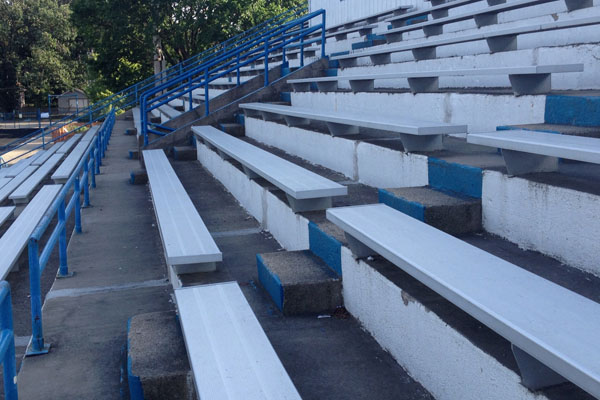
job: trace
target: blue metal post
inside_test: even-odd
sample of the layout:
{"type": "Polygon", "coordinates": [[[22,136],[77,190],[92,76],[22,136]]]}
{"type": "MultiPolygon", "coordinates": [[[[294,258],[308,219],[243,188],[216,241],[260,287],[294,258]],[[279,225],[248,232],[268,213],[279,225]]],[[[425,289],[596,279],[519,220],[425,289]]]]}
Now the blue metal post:
{"type": "Polygon", "coordinates": [[[91,171],[91,186],[92,188],[96,188],[96,172],[98,168],[97,165],[97,148],[92,151],[92,152],[91,156],[93,160],[93,163],[91,171]]]}
{"type": "Polygon", "coordinates": [[[40,276],[41,274],[39,262],[39,247],[37,239],[32,237],[29,241],[28,253],[29,259],[31,315],[32,325],[32,334],[31,345],[26,354],[28,356],[40,355],[48,353],[50,346],[44,343],[43,333],[42,314],[41,289],[40,276]]]}
{"type": "Polygon", "coordinates": [[[63,198],[60,202],[58,209],[58,224],[62,227],[60,231],[59,238],[59,257],[60,261],[59,272],[59,276],[64,277],[69,276],[68,270],[67,257],[67,242],[66,219],[66,210],[65,199],[63,198]]]}
{"type": "Polygon", "coordinates": [[[237,65],[237,86],[240,86],[240,55],[238,52],[237,57],[237,61],[236,59],[237,65]]]}
{"type": "Polygon", "coordinates": [[[265,41],[264,60],[264,65],[265,73],[264,71],[265,82],[264,87],[268,86],[269,82],[269,77],[268,62],[269,46],[269,42],[267,38],[265,41]]]}
{"type": "Polygon", "coordinates": [[[90,153],[86,158],[84,166],[84,203],[83,207],[90,207],[89,192],[89,177],[90,173],[89,168],[89,163],[92,157],[91,153],[93,152],[93,148],[90,153]]]}
{"type": "Polygon", "coordinates": [[[10,287],[6,280],[0,283],[1,299],[0,326],[2,341],[2,345],[4,352],[2,360],[3,368],[4,393],[6,400],[18,400],[18,394],[16,380],[16,369],[15,352],[12,310],[10,287]]]}
{"type": "MultiPolygon", "coordinates": [[[[75,223],[76,233],[82,233],[81,216],[81,197],[80,176],[76,176],[74,183],[74,190],[73,195],[75,198],[75,223]]],[[[79,175],[79,171],[76,171],[77,175],[79,175]]]]}
{"type": "MultiPolygon", "coordinates": [[[[192,110],[194,108],[193,103],[193,92],[194,91],[190,90],[189,95],[189,109],[192,110]]],[[[189,83],[191,89],[192,83],[192,77],[190,76],[189,83]]]]}
{"type": "Polygon", "coordinates": [[[326,42],[326,13],[324,10],[322,16],[322,22],[321,43],[321,58],[325,58],[326,56],[325,48],[326,42]]]}
{"type": "Polygon", "coordinates": [[[208,116],[210,112],[210,108],[209,103],[210,102],[209,97],[209,88],[208,84],[209,74],[209,68],[206,68],[205,73],[205,116],[208,116]]]}

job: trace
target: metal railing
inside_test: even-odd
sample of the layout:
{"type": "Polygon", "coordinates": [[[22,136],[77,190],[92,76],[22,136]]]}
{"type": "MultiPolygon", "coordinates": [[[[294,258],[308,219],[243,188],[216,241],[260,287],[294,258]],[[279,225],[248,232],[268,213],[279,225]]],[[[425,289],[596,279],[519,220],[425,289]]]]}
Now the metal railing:
{"type": "Polygon", "coordinates": [[[14,337],[12,313],[11,295],[10,286],[5,280],[0,283],[0,358],[2,361],[3,368],[4,398],[7,400],[18,400],[16,365],[14,337]]]}
{"type": "Polygon", "coordinates": [[[246,42],[254,40],[262,35],[264,31],[269,30],[275,26],[279,26],[307,12],[308,8],[307,1],[298,7],[288,10],[229,39],[211,48],[145,79],[119,92],[105,98],[73,114],[54,122],[48,126],[37,130],[4,146],[0,147],[0,156],[28,145],[34,144],[41,140],[43,144],[12,158],[4,157],[5,164],[13,161],[43,147],[46,143],[57,140],[74,132],[69,131],[60,136],[49,141],[45,140],[47,136],[51,137],[60,129],[72,123],[83,124],[85,128],[95,121],[105,117],[110,110],[124,110],[134,106],[138,103],[140,95],[145,91],[157,85],[167,82],[177,76],[185,73],[212,58],[218,57],[222,52],[246,42]]]}
{"type": "Polygon", "coordinates": [[[75,211],[75,233],[82,233],[81,216],[81,195],[83,190],[83,207],[90,206],[89,187],[96,188],[95,175],[100,173],[101,160],[105,154],[115,122],[115,112],[112,111],[98,130],[97,134],[66,184],[61,189],[59,194],[43,217],[30,237],[28,246],[32,332],[31,344],[27,351],[26,356],[45,354],[49,351],[50,344],[44,344],[42,318],[41,275],[47,264],[53,250],[58,242],[59,248],[59,268],[58,277],[68,277],[73,275],[69,273],[67,259],[67,222],[72,212],[75,211]],[[57,217],[57,223],[41,252],[39,251],[40,245],[40,240],[55,217],[57,217]],[[67,196],[72,193],[71,198],[67,201],[67,196]]]}
{"type": "Polygon", "coordinates": [[[301,59],[301,66],[304,61],[304,43],[321,42],[321,57],[325,58],[326,28],[326,15],[324,10],[318,10],[268,31],[256,39],[220,54],[217,58],[210,60],[163,84],[154,87],[143,93],[140,99],[141,127],[145,146],[149,143],[148,132],[163,134],[149,127],[148,113],[174,100],[182,98],[190,103],[190,108],[193,108],[193,91],[204,87],[205,115],[210,115],[209,83],[234,72],[237,76],[237,85],[240,85],[240,69],[264,58],[264,87],[269,85],[269,57],[276,52],[281,51],[282,65],[286,65],[286,47],[300,47],[301,59]],[[305,28],[306,24],[312,20],[321,18],[321,22],[305,28]],[[315,34],[319,34],[319,39],[307,39],[315,34]]]}

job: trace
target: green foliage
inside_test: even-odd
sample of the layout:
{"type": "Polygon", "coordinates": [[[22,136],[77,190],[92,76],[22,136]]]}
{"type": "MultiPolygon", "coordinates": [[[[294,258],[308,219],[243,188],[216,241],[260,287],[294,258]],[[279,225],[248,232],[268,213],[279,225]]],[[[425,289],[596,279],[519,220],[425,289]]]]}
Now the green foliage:
{"type": "Polygon", "coordinates": [[[68,5],[56,0],[2,0],[0,5],[0,107],[6,110],[15,109],[18,105],[19,92],[24,89],[27,102],[33,103],[39,106],[45,103],[47,94],[59,93],[80,86],[84,83],[83,65],[79,61],[75,49],[76,30],[70,22],[71,11],[68,5]]]}

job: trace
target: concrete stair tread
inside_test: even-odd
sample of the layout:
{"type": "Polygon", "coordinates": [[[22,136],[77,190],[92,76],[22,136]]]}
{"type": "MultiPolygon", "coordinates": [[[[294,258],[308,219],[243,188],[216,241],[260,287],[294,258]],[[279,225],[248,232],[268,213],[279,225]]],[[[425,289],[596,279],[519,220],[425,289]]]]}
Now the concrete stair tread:
{"type": "Polygon", "coordinates": [[[292,285],[308,283],[315,283],[325,281],[335,281],[339,280],[335,273],[328,268],[316,257],[309,252],[305,251],[287,251],[281,252],[261,254],[263,261],[268,264],[269,268],[276,273],[284,285],[292,285]]]}
{"type": "Polygon", "coordinates": [[[417,202],[429,207],[442,206],[454,206],[466,204],[480,203],[479,199],[471,198],[454,194],[446,193],[426,187],[408,187],[404,188],[389,188],[385,190],[399,197],[403,197],[411,200],[409,201],[417,202]]]}
{"type": "Polygon", "coordinates": [[[555,133],[567,135],[590,137],[596,138],[600,138],[600,127],[587,127],[568,125],[564,125],[544,123],[538,124],[528,124],[507,126],[508,129],[519,129],[539,131],[555,133]]]}

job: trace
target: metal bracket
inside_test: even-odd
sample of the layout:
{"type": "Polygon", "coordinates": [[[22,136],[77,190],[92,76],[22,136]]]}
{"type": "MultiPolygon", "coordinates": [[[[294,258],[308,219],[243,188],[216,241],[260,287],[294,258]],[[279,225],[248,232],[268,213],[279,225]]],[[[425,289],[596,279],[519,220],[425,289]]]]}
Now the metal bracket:
{"type": "Polygon", "coordinates": [[[174,273],[178,275],[185,274],[197,273],[206,272],[211,272],[216,271],[217,267],[217,262],[207,262],[205,263],[184,264],[172,265],[171,267],[174,273]]]}
{"type": "Polygon", "coordinates": [[[416,48],[412,49],[412,53],[415,60],[419,61],[420,60],[424,60],[435,59],[436,57],[436,49],[438,48],[431,46],[433,47],[426,47],[416,48]]]}
{"type": "Polygon", "coordinates": [[[491,6],[502,4],[506,3],[506,0],[487,0],[488,5],[491,6]]]}
{"type": "Polygon", "coordinates": [[[497,17],[497,13],[486,13],[482,14],[479,14],[474,16],[474,20],[478,28],[485,26],[494,25],[498,23],[497,17]]]}
{"type": "Polygon", "coordinates": [[[377,254],[376,252],[354,237],[346,232],[345,233],[345,237],[351,251],[352,251],[354,258],[359,259],[368,257],[373,256],[377,254]]]}
{"type": "Polygon", "coordinates": [[[438,91],[439,89],[439,77],[424,77],[422,78],[408,78],[408,83],[410,87],[412,93],[424,93],[438,91]]]}
{"type": "Polygon", "coordinates": [[[518,96],[522,95],[545,94],[551,91],[551,74],[513,74],[508,76],[513,89],[514,94],[518,96]]]}
{"type": "Polygon", "coordinates": [[[327,127],[331,135],[334,136],[346,135],[359,134],[359,127],[357,126],[342,124],[330,122],[326,122],[327,127]]]}
{"type": "Polygon", "coordinates": [[[402,41],[403,37],[402,32],[397,32],[393,33],[386,33],[385,36],[386,42],[389,44],[402,41]]]}
{"type": "Polygon", "coordinates": [[[559,374],[546,366],[530,355],[513,344],[512,343],[511,347],[519,368],[521,375],[522,384],[529,389],[534,391],[566,382],[568,381],[559,374]]]}
{"type": "Polygon", "coordinates": [[[296,199],[292,197],[286,193],[288,203],[292,209],[295,213],[299,212],[316,211],[324,210],[332,207],[332,198],[330,197],[317,198],[303,199],[296,199]]]}
{"type": "Polygon", "coordinates": [[[283,116],[281,114],[262,111],[260,113],[264,121],[278,121],[283,120],[283,116]]]}
{"type": "Polygon", "coordinates": [[[336,34],[335,37],[336,41],[341,41],[346,40],[347,36],[347,33],[339,33],[341,34],[336,34]]]}
{"type": "Polygon", "coordinates": [[[443,135],[414,135],[401,133],[400,136],[401,141],[406,152],[423,151],[432,151],[441,150],[443,147],[443,135]]]}
{"type": "Polygon", "coordinates": [[[357,59],[355,56],[354,58],[350,58],[340,59],[338,60],[342,68],[346,68],[355,67],[357,64],[357,59]]]}
{"type": "Polygon", "coordinates": [[[376,54],[370,55],[370,59],[373,65],[378,65],[389,64],[391,61],[391,54],[389,53],[386,53],[382,54],[376,54]]]}
{"type": "Polygon", "coordinates": [[[301,92],[310,91],[310,83],[308,82],[301,82],[297,83],[292,83],[292,87],[295,92],[301,92]]]}
{"type": "Polygon", "coordinates": [[[492,53],[517,50],[517,46],[518,42],[517,35],[506,35],[504,36],[498,36],[490,37],[486,38],[486,41],[490,50],[492,53]]]}
{"type": "Polygon", "coordinates": [[[260,118],[261,116],[260,112],[256,110],[248,109],[243,109],[243,111],[246,117],[251,118],[260,118]]]}
{"type": "Polygon", "coordinates": [[[285,115],[284,118],[288,126],[291,127],[301,126],[308,125],[310,124],[310,120],[306,118],[303,118],[285,115]]]}
{"type": "Polygon", "coordinates": [[[513,176],[537,172],[550,172],[558,170],[558,158],[554,157],[534,154],[512,150],[502,149],[502,153],[506,166],[509,175],[513,176]]]}
{"type": "Polygon", "coordinates": [[[319,91],[322,92],[330,92],[337,91],[338,89],[338,82],[336,81],[317,81],[316,83],[319,91]]]}
{"type": "Polygon", "coordinates": [[[44,343],[44,345],[42,349],[37,351],[32,350],[32,342],[30,342],[27,348],[25,355],[25,357],[30,357],[44,355],[49,353],[51,347],[51,343],[44,343]]]}
{"type": "Polygon", "coordinates": [[[246,166],[244,165],[242,165],[243,170],[246,176],[251,180],[260,178],[260,175],[257,174],[246,166]]]}
{"type": "Polygon", "coordinates": [[[428,26],[424,26],[423,29],[424,34],[428,37],[430,36],[434,36],[443,34],[443,25],[430,25],[428,26]]]}
{"type": "Polygon", "coordinates": [[[350,85],[353,92],[366,92],[373,91],[374,89],[374,80],[372,79],[367,79],[365,80],[350,80],[350,85]]]}
{"type": "Polygon", "coordinates": [[[448,8],[443,8],[445,9],[433,10],[430,12],[433,19],[436,19],[448,17],[449,13],[448,12],[448,8]]]}
{"type": "Polygon", "coordinates": [[[569,12],[574,10],[591,7],[593,6],[593,0],[565,0],[566,5],[569,12]]]}
{"type": "Polygon", "coordinates": [[[230,159],[232,158],[221,150],[220,149],[216,149],[217,152],[221,159],[225,161],[230,159]]]}
{"type": "Polygon", "coordinates": [[[75,274],[75,272],[69,272],[65,275],[60,274],[60,270],[59,270],[56,275],[56,278],[59,279],[65,279],[73,277],[75,274]]]}

